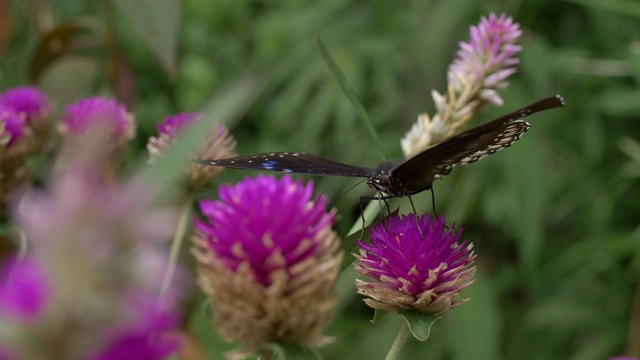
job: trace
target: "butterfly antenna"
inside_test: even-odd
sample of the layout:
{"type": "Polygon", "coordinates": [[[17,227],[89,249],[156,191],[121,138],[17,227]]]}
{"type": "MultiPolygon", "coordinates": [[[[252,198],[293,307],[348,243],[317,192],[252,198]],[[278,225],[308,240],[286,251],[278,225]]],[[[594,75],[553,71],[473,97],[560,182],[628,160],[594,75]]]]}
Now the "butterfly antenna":
{"type": "MultiPolygon", "coordinates": [[[[333,199],[329,201],[329,204],[332,204],[344,195],[350,191],[357,186],[361,184],[368,179],[366,179],[366,178],[362,180],[353,185],[341,193],[337,196],[333,198],[333,199]]],[[[362,197],[361,198],[362,200],[362,197]]]]}

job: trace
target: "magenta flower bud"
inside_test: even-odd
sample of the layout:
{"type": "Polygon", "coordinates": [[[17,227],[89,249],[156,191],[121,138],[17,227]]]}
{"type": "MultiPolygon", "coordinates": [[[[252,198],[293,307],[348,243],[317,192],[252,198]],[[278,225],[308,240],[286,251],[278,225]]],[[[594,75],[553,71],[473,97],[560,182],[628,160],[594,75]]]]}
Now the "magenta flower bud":
{"type": "Polygon", "coordinates": [[[461,290],[474,282],[475,268],[471,266],[475,257],[472,244],[458,243],[462,228],[456,233],[445,227],[444,216],[434,220],[427,215],[418,218],[414,213],[404,216],[392,216],[371,229],[371,244],[359,240],[360,254],[356,257],[359,261],[355,266],[357,272],[372,279],[370,282],[356,280],[358,292],[368,297],[365,301],[369,307],[391,311],[412,310],[432,314],[440,314],[466,301],[458,300],[461,290]]]}
{"type": "Polygon", "coordinates": [[[264,342],[279,342],[318,347],[328,340],[320,334],[331,318],[331,311],[336,301],[335,285],[342,257],[339,251],[339,239],[331,227],[335,220],[335,211],[325,212],[326,199],[321,196],[312,201],[313,185],[310,181],[306,186],[287,175],[279,180],[272,176],[260,175],[256,178],[247,178],[234,186],[221,186],[219,190],[220,200],[202,200],[199,205],[206,220],[196,220],[195,246],[192,251],[198,262],[198,283],[201,289],[211,297],[216,321],[214,325],[225,339],[244,343],[251,352],[264,342]]]}

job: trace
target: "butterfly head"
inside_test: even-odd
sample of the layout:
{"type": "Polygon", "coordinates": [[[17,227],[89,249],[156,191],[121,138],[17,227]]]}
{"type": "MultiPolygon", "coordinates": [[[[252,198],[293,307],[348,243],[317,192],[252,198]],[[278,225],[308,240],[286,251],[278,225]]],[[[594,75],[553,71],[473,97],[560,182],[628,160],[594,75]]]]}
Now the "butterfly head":
{"type": "Polygon", "coordinates": [[[384,192],[390,195],[399,195],[394,191],[393,178],[392,176],[394,168],[395,170],[399,164],[398,162],[389,161],[385,161],[378,166],[374,171],[372,175],[368,177],[367,184],[368,186],[377,191],[384,192]]]}

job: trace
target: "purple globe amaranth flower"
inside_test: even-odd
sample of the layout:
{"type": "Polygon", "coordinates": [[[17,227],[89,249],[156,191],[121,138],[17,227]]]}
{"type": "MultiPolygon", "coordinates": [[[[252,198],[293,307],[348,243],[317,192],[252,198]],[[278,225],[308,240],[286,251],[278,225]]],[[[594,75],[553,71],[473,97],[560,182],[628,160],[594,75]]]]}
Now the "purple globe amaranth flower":
{"type": "Polygon", "coordinates": [[[132,116],[127,112],[125,107],[114,100],[101,97],[94,97],[79,100],[72,104],[66,106],[66,114],[62,119],[60,130],[61,134],[66,137],[72,137],[83,134],[92,129],[107,130],[112,131],[114,139],[120,143],[125,143],[131,140],[135,135],[135,124],[132,116]]]}
{"type": "Polygon", "coordinates": [[[406,158],[412,157],[428,148],[461,131],[475,113],[486,104],[502,105],[503,102],[497,91],[508,86],[506,79],[517,71],[514,66],[520,62],[516,55],[522,48],[515,43],[522,33],[518,24],[504,14],[498,16],[491,14],[488,19],[483,17],[479,25],[471,27],[471,39],[469,43],[461,42],[457,57],[449,67],[447,92],[441,94],[433,89],[431,94],[437,113],[430,117],[427,113],[419,115],[417,121],[401,140],[401,145],[406,158]]]}
{"type": "Polygon", "coordinates": [[[503,102],[496,90],[507,86],[506,79],[517,71],[514,67],[520,60],[515,56],[522,48],[515,44],[522,33],[518,24],[504,14],[498,17],[492,13],[488,18],[482,17],[480,25],[471,27],[471,38],[469,43],[461,42],[457,59],[449,66],[449,81],[457,88],[463,88],[467,83],[478,84],[481,98],[496,105],[502,105],[503,102]]]}
{"type": "Polygon", "coordinates": [[[10,108],[19,113],[24,115],[28,123],[46,121],[48,120],[53,109],[53,106],[47,95],[42,91],[35,87],[29,86],[23,86],[7,90],[0,95],[0,106],[5,106],[10,108]]]}
{"type": "Polygon", "coordinates": [[[475,257],[472,244],[458,243],[462,228],[456,234],[445,227],[444,216],[434,220],[427,215],[418,218],[414,213],[403,216],[392,216],[371,229],[371,244],[359,240],[360,252],[358,262],[355,266],[357,272],[371,278],[370,282],[356,280],[358,292],[370,298],[364,300],[370,307],[391,311],[412,310],[433,314],[441,314],[467,300],[456,300],[462,289],[472,284],[476,268],[471,266],[475,257]]]}
{"type": "Polygon", "coordinates": [[[218,331],[226,340],[243,342],[251,352],[262,343],[271,341],[310,346],[320,346],[328,340],[321,336],[321,331],[330,320],[332,309],[336,301],[335,285],[342,256],[339,250],[339,239],[331,227],[335,220],[335,211],[325,212],[326,200],[321,196],[312,201],[313,185],[310,181],[306,186],[286,175],[279,180],[272,176],[260,175],[256,178],[247,178],[234,186],[221,186],[219,190],[220,200],[202,200],[199,205],[206,220],[195,220],[196,232],[194,239],[195,246],[192,251],[198,262],[198,283],[201,289],[211,297],[218,331]]]}
{"type": "Polygon", "coordinates": [[[43,313],[50,298],[51,292],[48,276],[46,275],[42,266],[36,259],[27,257],[22,259],[10,258],[6,260],[2,270],[0,270],[0,316],[1,322],[9,319],[20,322],[31,322],[38,319],[43,313]]]}
{"type": "MultiPolygon", "coordinates": [[[[158,137],[150,137],[147,147],[150,154],[150,161],[153,162],[167,149],[186,128],[203,119],[204,114],[198,113],[182,113],[166,118],[164,123],[158,124],[158,137]]],[[[235,156],[236,141],[229,133],[227,128],[222,123],[215,123],[212,127],[207,137],[201,145],[196,150],[194,156],[200,159],[217,159],[235,156]]],[[[220,167],[202,165],[194,163],[188,164],[189,184],[191,188],[199,188],[221,173],[224,169],[220,167]]]]}

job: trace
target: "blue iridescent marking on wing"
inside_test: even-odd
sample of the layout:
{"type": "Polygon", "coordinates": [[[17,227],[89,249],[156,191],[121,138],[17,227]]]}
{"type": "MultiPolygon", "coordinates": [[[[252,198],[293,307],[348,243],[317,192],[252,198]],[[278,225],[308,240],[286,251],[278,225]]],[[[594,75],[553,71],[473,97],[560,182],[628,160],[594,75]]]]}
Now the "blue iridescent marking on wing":
{"type": "Polygon", "coordinates": [[[274,170],[277,165],[277,162],[275,161],[266,161],[261,164],[261,166],[266,170],[274,170]]]}

